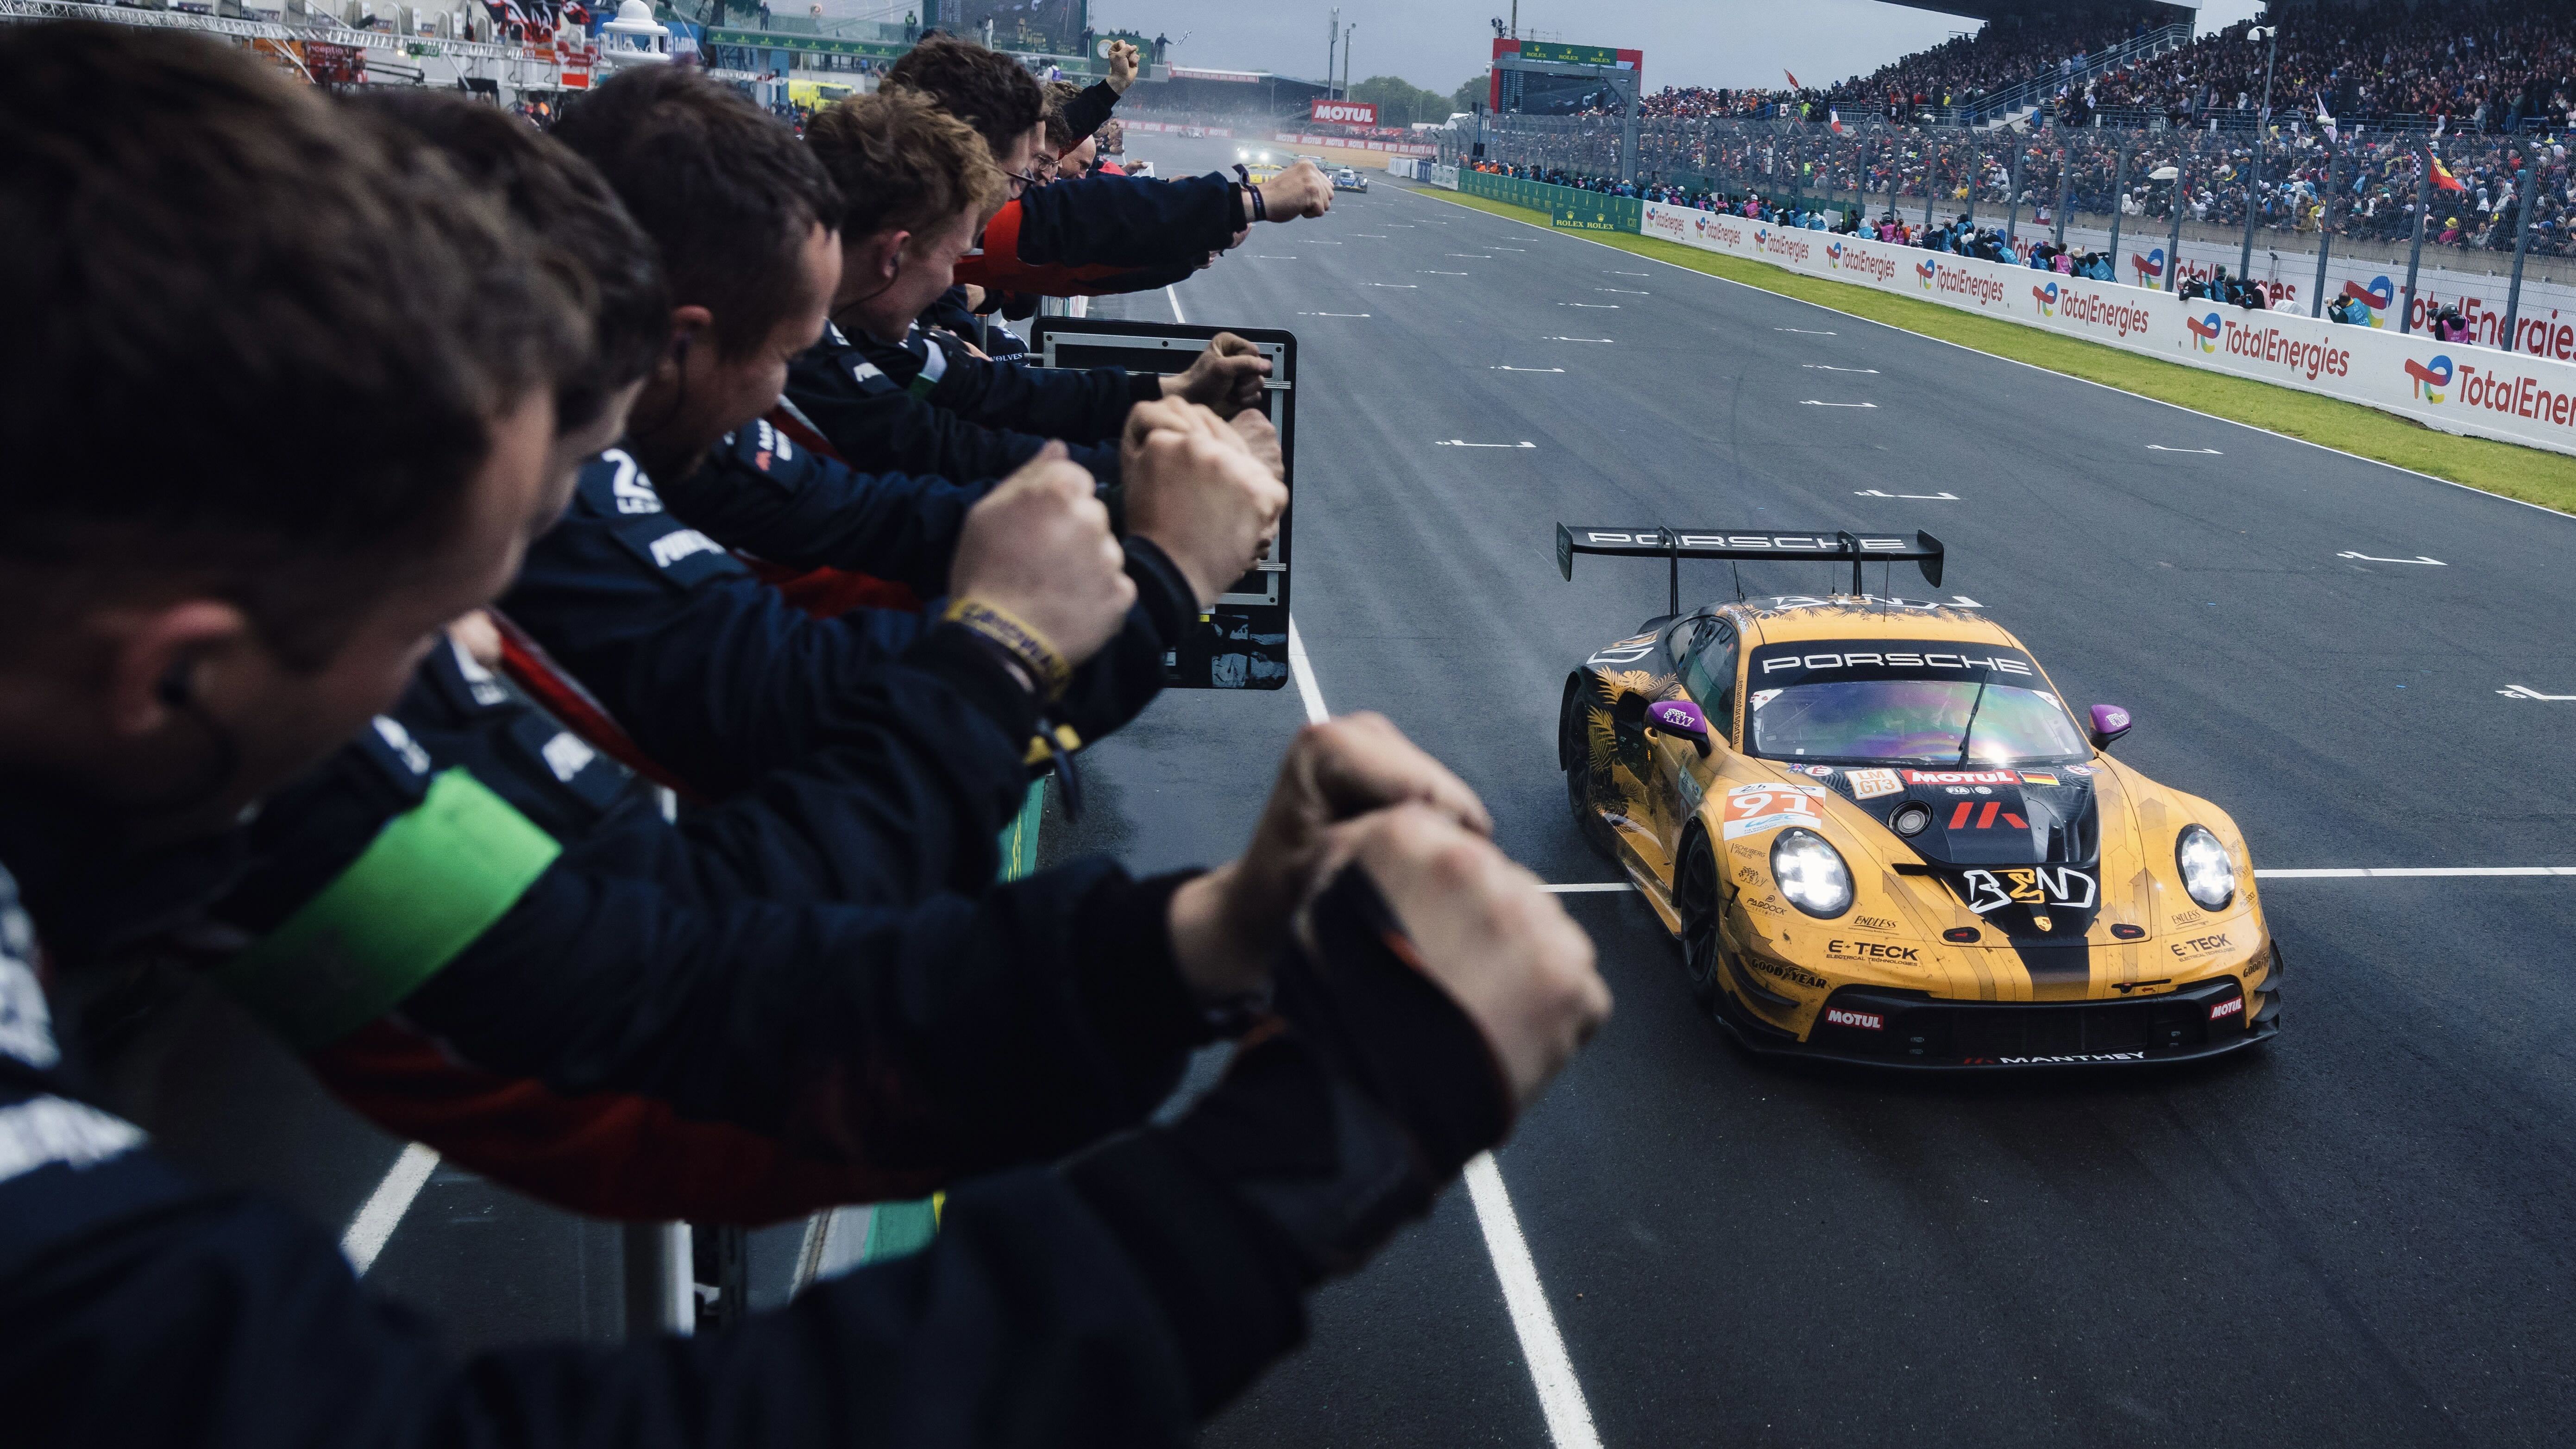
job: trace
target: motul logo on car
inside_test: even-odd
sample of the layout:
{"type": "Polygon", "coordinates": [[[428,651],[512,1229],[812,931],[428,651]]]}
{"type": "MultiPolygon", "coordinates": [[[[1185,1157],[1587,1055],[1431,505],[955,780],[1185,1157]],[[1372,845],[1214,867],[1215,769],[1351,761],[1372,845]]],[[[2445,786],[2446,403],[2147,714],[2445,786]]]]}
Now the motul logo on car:
{"type": "Polygon", "coordinates": [[[1877,1014],[1860,1012],[1837,1008],[1830,1008],[1824,1013],[1827,1024],[1877,1031],[1884,1030],[1883,1016],[1877,1014]]]}
{"type": "Polygon", "coordinates": [[[1968,771],[1926,771],[1910,769],[1903,772],[1908,783],[1942,785],[2015,784],[2019,782],[2018,774],[2010,770],[1968,771]]]}
{"type": "Polygon", "coordinates": [[[1317,99],[1312,102],[1311,118],[1317,121],[1375,127],[1377,123],[1377,107],[1372,103],[1317,99]]]}
{"type": "Polygon", "coordinates": [[[2237,996],[2215,1004],[2210,1008],[2209,1018],[2214,1021],[2236,1015],[2242,1012],[2244,1005],[2243,997],[2237,996]]]}

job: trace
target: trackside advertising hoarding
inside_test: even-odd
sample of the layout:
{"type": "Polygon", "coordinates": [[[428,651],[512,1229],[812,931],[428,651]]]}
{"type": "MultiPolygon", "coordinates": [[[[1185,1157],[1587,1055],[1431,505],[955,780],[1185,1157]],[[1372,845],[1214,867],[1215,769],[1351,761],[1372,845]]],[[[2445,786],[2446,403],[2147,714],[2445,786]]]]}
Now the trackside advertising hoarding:
{"type": "Polygon", "coordinates": [[[1372,103],[1317,98],[1311,101],[1310,119],[1319,122],[1373,127],[1377,124],[1377,107],[1372,103]]]}
{"type": "Polygon", "coordinates": [[[1640,204],[1642,234],[2080,337],[2186,365],[2261,380],[2376,407],[2451,433],[2500,439],[2576,455],[2576,364],[2307,317],[2303,312],[2253,312],[2203,301],[2187,303],[2169,294],[1817,231],[1784,228],[1744,218],[1649,202],[1640,204]]]}
{"type": "Polygon", "coordinates": [[[1491,173],[1466,170],[1459,177],[1464,192],[1550,213],[1553,227],[1570,230],[1639,232],[1644,204],[1636,199],[1611,196],[1598,192],[1525,180],[1491,173]]]}

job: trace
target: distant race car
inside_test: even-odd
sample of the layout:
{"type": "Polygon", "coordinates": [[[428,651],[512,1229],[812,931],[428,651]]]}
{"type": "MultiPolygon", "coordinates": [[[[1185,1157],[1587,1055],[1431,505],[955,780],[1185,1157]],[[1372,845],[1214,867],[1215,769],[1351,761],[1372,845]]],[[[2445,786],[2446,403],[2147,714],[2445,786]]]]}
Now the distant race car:
{"type": "Polygon", "coordinates": [[[1747,1048],[1893,1066],[1975,1068],[2162,1062],[2217,1055],[2278,1034],[2281,954],[2266,928],[2244,839],[2224,810],[2147,778],[2107,753],[2132,724],[2125,709],[2095,704],[2081,721],[2016,637],[1972,608],[1865,594],[1863,563],[1910,561],[1937,587],[1944,551],[1935,538],[1558,526],[1558,565],[1569,581],[1577,553],[1668,559],[1672,610],[1589,657],[1564,683],[1557,750],[1575,820],[1590,844],[1619,863],[1681,946],[1693,994],[1747,1048]],[[1851,593],[1742,600],[1681,611],[1679,559],[1850,561],[1851,593]]]}
{"type": "Polygon", "coordinates": [[[1368,192],[1368,180],[1360,171],[1350,167],[1341,167],[1331,173],[1331,187],[1337,191],[1368,192]]]}
{"type": "Polygon", "coordinates": [[[1244,171],[1248,181],[1255,184],[1266,181],[1277,175],[1284,168],[1275,161],[1270,151],[1247,148],[1238,148],[1237,157],[1239,168],[1244,171]]]}

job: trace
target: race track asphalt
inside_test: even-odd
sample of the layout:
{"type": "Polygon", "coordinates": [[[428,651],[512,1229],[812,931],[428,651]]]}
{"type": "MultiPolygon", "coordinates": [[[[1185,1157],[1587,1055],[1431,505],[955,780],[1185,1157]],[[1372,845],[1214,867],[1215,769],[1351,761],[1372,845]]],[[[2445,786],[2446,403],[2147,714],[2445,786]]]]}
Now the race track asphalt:
{"type": "MultiPolygon", "coordinates": [[[[1298,627],[1331,710],[1382,710],[1485,794],[1505,848],[1555,883],[1614,881],[1569,824],[1552,748],[1559,685],[1578,658],[1664,608],[1660,564],[1586,559],[1569,586],[1554,572],[1553,523],[1931,530],[1950,547],[1946,585],[2019,632],[2074,700],[2126,704],[2140,720],[2121,757],[2232,812],[2260,868],[2576,865],[2568,746],[2576,702],[2505,697],[2508,685],[2576,697],[2576,521],[1928,340],[1378,182],[1321,220],[1271,227],[1172,294],[1192,321],[1291,328],[1302,339],[1294,590],[1298,627]]],[[[1730,1048],[1690,1003],[1672,944],[1632,895],[1569,895],[1618,997],[1617,1016],[1497,1157],[1601,1444],[2323,1445],[2567,1443],[2576,1420],[2575,877],[2269,880],[2265,908],[2286,953],[2285,1033],[2267,1050],[2188,1068],[1939,1081],[1759,1065],[1730,1048]]],[[[1320,1296],[1311,1343],[1209,1429],[1211,1446],[1544,1445],[1551,1438],[1467,1194],[1457,1190],[1368,1271],[1320,1296]]],[[[1237,849],[1304,705],[1296,693],[1172,696],[1090,756],[1091,810],[1048,853],[1111,845],[1150,867],[1237,849]]],[[[1229,144],[1132,138],[1169,173],[1231,161],[1229,144]]],[[[1822,566],[1744,565],[1748,593],[1822,591],[1822,566]]],[[[1686,604],[1734,589],[1723,564],[1685,566],[1686,604]]],[[[1100,310],[1169,321],[1172,297],[1150,292],[1100,310]]]]}

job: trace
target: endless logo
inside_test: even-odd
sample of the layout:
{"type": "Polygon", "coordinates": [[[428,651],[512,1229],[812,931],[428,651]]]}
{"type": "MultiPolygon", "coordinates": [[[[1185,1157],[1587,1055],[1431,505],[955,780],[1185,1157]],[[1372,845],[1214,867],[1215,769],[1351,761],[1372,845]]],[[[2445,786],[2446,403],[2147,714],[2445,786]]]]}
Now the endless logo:
{"type": "Polygon", "coordinates": [[[2455,375],[2455,365],[2449,355],[2437,355],[2427,363],[2420,364],[2411,358],[2405,361],[2404,370],[2412,380],[2415,397],[2420,401],[2436,404],[2442,403],[2455,375]]]}

